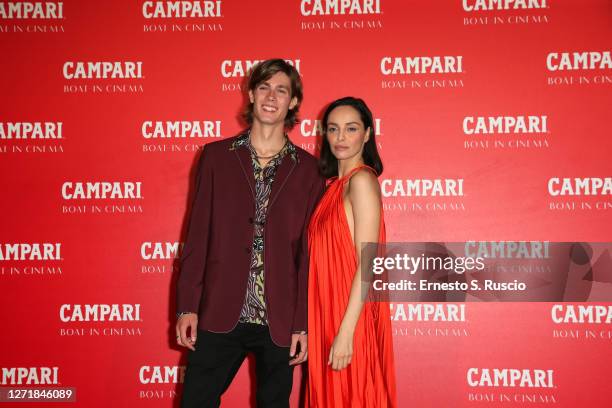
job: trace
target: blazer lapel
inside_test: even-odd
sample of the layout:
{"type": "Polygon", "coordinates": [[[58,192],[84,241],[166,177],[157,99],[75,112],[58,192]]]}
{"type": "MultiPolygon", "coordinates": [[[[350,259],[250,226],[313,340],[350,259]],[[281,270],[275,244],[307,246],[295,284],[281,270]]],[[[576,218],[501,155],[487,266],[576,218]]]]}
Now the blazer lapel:
{"type": "Polygon", "coordinates": [[[283,157],[282,161],[276,171],[274,182],[272,184],[270,195],[270,200],[267,207],[268,211],[275,201],[297,164],[292,158],[290,154],[288,154],[283,157]]]}
{"type": "Polygon", "coordinates": [[[255,201],[255,181],[253,171],[251,155],[248,149],[239,147],[234,150],[236,156],[249,187],[252,195],[253,200],[255,201]]]}

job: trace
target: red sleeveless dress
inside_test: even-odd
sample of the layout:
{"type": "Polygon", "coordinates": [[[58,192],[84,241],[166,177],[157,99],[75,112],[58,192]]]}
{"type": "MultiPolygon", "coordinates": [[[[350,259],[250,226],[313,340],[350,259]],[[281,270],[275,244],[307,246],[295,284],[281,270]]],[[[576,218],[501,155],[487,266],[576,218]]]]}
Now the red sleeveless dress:
{"type": "MultiPolygon", "coordinates": [[[[363,307],[354,333],[353,354],[350,364],[344,370],[336,371],[327,364],[331,347],[345,313],[358,260],[343,204],[343,190],[351,176],[363,168],[374,171],[371,167],[363,165],[354,169],[342,178],[332,177],[325,193],[313,214],[309,226],[309,253],[310,257],[308,295],[308,388],[306,398],[306,407],[321,408],[369,408],[396,407],[396,390],[392,333],[388,303],[366,302],[363,307]]],[[[382,206],[381,205],[379,243],[385,243],[385,232],[382,206]]]]}

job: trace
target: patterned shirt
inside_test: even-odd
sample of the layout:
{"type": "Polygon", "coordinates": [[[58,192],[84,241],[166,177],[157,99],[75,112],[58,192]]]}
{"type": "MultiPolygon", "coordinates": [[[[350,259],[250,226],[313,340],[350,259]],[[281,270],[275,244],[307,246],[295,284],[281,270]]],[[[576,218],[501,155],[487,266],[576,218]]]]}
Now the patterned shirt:
{"type": "Polygon", "coordinates": [[[245,299],[241,312],[239,321],[264,325],[268,325],[264,290],[264,229],[272,184],[278,167],[287,153],[295,161],[297,161],[297,153],[294,144],[287,138],[284,147],[262,168],[257,158],[257,154],[250,142],[249,132],[238,137],[231,146],[232,150],[238,148],[246,148],[250,150],[255,182],[255,214],[253,218],[254,230],[250,268],[245,299]]]}

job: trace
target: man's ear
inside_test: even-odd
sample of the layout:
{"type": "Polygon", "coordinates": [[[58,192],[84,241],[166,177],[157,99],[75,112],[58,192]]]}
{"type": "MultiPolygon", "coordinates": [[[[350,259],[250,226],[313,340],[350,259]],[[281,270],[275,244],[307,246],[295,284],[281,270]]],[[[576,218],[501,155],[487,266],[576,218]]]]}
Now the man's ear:
{"type": "Polygon", "coordinates": [[[297,97],[293,97],[290,102],[289,106],[289,110],[291,110],[296,106],[298,101],[297,102],[297,97]]]}
{"type": "Polygon", "coordinates": [[[248,92],[250,103],[254,103],[254,95],[252,90],[249,90],[248,92]]]}

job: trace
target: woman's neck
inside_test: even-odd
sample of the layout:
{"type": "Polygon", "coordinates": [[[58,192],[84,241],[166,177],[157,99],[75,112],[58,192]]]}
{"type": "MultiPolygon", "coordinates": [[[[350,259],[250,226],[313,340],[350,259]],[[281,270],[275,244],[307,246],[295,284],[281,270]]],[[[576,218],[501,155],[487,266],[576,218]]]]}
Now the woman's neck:
{"type": "Polygon", "coordinates": [[[341,178],[350,173],[353,169],[358,167],[364,164],[363,158],[360,155],[355,157],[338,161],[338,177],[341,178]]]}

